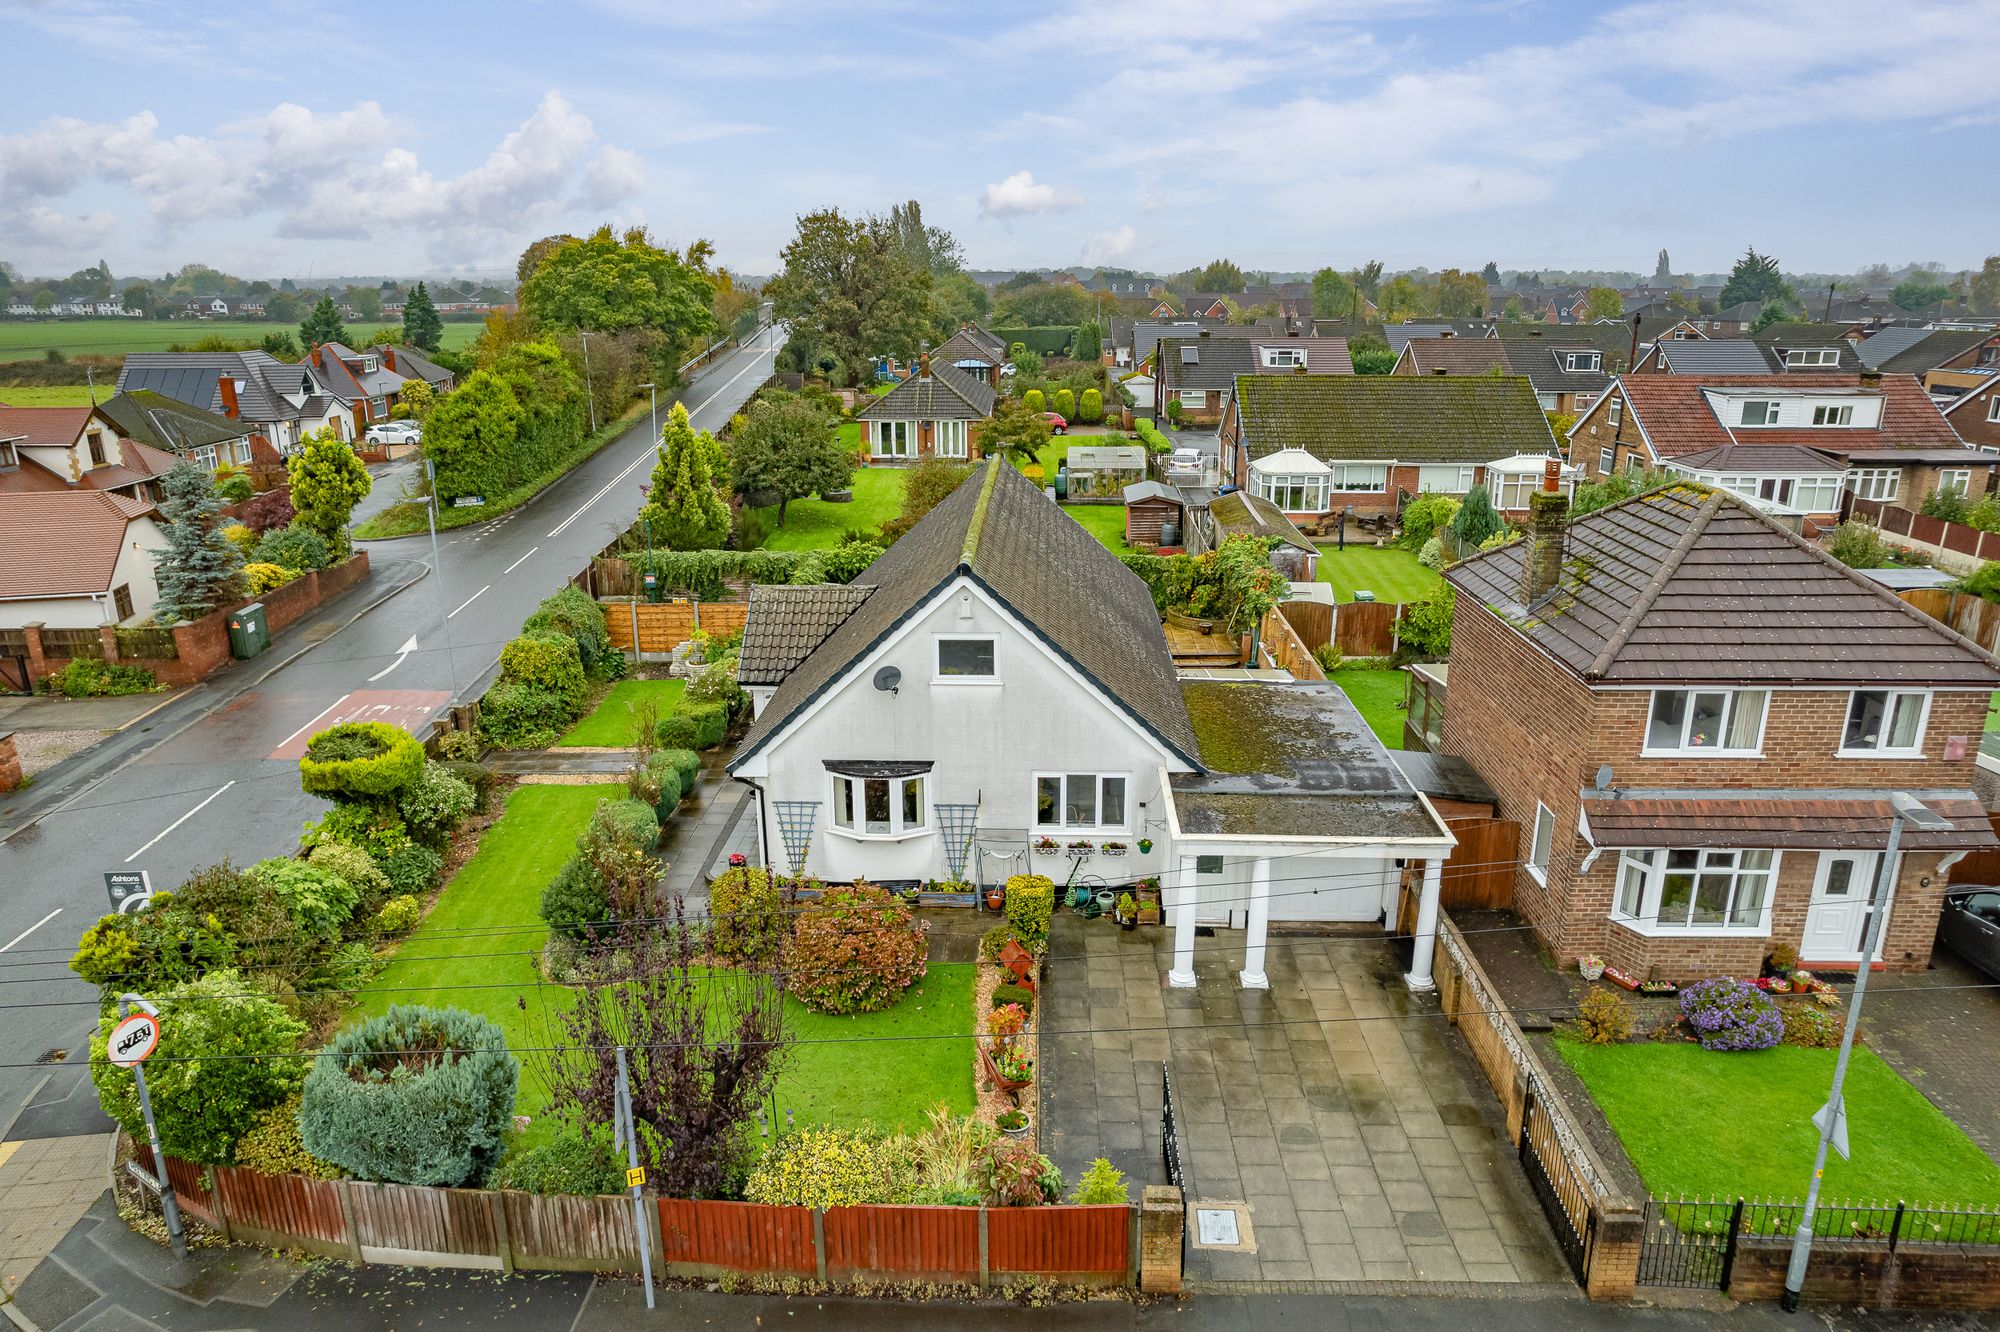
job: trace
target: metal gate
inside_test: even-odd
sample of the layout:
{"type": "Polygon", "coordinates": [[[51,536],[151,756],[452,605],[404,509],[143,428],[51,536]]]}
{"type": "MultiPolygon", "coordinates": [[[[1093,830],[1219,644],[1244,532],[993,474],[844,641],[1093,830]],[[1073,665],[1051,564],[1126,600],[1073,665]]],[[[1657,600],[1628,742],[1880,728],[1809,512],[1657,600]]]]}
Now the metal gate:
{"type": "Polygon", "coordinates": [[[1595,1215],[1590,1204],[1589,1191],[1573,1169],[1548,1112],[1541,1105],[1539,1085],[1530,1078],[1525,1100],[1519,1149],[1521,1163],[1550,1222],[1557,1241],[1579,1282],[1586,1278],[1590,1244],[1594,1235],[1595,1215]]]}
{"type": "Polygon", "coordinates": [[[1738,1237],[1742,1232],[1744,1201],[1735,1202],[1647,1198],[1636,1283],[1645,1286],[1705,1289],[1728,1289],[1738,1237]]]}
{"type": "Polygon", "coordinates": [[[1183,1206],[1187,1201],[1183,1153],[1176,1122],[1170,1072],[1167,1061],[1162,1061],[1162,1111],[1161,1134],[1163,1162],[1168,1182],[1182,1193],[1183,1206]]]}

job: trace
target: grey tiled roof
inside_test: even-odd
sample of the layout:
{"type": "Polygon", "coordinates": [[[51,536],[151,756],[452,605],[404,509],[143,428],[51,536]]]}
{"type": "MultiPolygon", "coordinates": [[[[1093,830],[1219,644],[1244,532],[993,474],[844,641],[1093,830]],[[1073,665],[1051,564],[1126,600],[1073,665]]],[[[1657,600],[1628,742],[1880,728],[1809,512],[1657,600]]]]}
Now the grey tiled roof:
{"type": "Polygon", "coordinates": [[[1765,348],[1747,339],[1718,338],[1710,340],[1699,339],[1663,340],[1657,346],[1658,353],[1665,356],[1669,372],[1680,374],[1767,374],[1773,369],[1765,348]]]}
{"type": "Polygon", "coordinates": [[[1866,685],[1871,684],[1990,687],[2000,682],[2000,667],[1987,653],[1723,491],[1676,483],[1576,519],[1566,533],[1562,576],[1555,593],[1524,613],[1517,589],[1527,542],[1517,541],[1453,565],[1444,576],[1461,592],[1498,612],[1531,643],[1584,680],[1622,684],[1866,685]]]}
{"type": "Polygon", "coordinates": [[[1857,373],[1865,367],[1854,346],[1845,336],[1848,327],[1844,324],[1782,323],[1772,325],[1751,335],[1752,342],[1772,350],[1771,370],[1793,373],[1857,373]],[[1818,367],[1786,367],[1782,353],[1790,349],[1812,349],[1831,348],[1838,350],[1840,357],[1838,366],[1818,367]]]}
{"type": "Polygon", "coordinates": [[[933,365],[952,367],[965,360],[975,360],[990,365],[1000,365],[1006,361],[1006,348],[990,335],[981,336],[981,331],[966,329],[956,333],[929,353],[933,365]]]}
{"type": "Polygon", "coordinates": [[[1253,460],[1286,448],[1303,448],[1324,461],[1391,460],[1409,463],[1481,463],[1517,454],[1554,453],[1555,439],[1526,378],[1256,375],[1239,377],[1236,386],[1243,433],[1253,460]]]}
{"type": "Polygon", "coordinates": [[[1929,338],[1934,330],[1915,326],[1891,326],[1883,328],[1867,337],[1857,347],[1858,354],[1866,366],[1879,369],[1892,357],[1929,338]]]}
{"type": "Polygon", "coordinates": [[[250,424],[217,414],[156,392],[142,390],[115,394],[95,409],[125,438],[177,454],[199,447],[245,438],[254,429],[250,424]]]}
{"type": "Polygon", "coordinates": [[[861,585],[818,584],[810,585],[754,585],[751,590],[737,679],[744,685],[776,685],[809,656],[875,589],[861,585]]]}
{"type": "Polygon", "coordinates": [[[853,416],[857,420],[977,420],[991,416],[995,395],[993,390],[986,382],[933,361],[929,377],[913,373],[888,393],[876,398],[853,416]]]}
{"type": "Polygon", "coordinates": [[[1774,444],[1735,442],[1692,453],[1677,455],[1673,458],[1674,466],[1720,472],[1740,471],[1764,473],[1827,473],[1845,471],[1848,464],[1836,458],[1801,444],[1774,444]]]}
{"type": "Polygon", "coordinates": [[[116,386],[119,391],[151,390],[204,410],[221,413],[223,404],[218,380],[225,375],[243,382],[238,394],[239,417],[252,423],[297,419],[301,413],[282,394],[295,391],[312,378],[306,367],[284,363],[259,350],[227,353],[131,353],[125,358],[116,386]]]}
{"type": "Polygon", "coordinates": [[[1014,467],[999,458],[989,460],[855,579],[853,586],[875,589],[776,689],[730,765],[739,766],[771,740],[804,708],[962,573],[972,578],[1085,678],[1095,682],[1109,699],[1189,764],[1196,764],[1197,747],[1151,594],[1139,578],[1014,467]]]}
{"type": "MultiPolygon", "coordinates": [[[[1911,344],[1869,363],[1875,368],[1887,373],[1908,373],[1921,375],[1992,336],[1987,330],[1926,330],[1926,335],[1911,344]]],[[[1879,338],[1900,330],[1886,330],[1863,343],[1863,350],[1879,338]]]]}

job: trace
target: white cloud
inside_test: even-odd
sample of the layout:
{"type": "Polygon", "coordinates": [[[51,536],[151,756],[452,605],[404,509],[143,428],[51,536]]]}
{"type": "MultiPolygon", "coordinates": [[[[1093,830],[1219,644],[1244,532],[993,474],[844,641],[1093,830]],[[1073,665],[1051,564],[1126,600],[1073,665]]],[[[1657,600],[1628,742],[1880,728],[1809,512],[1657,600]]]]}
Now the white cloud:
{"type": "Polygon", "coordinates": [[[592,208],[609,208],[638,194],[645,184],[645,163],[637,154],[619,147],[607,145],[591,161],[584,174],[583,203],[592,208]]]}
{"type": "Polygon", "coordinates": [[[1130,225],[1122,225],[1114,229],[1097,232],[1090,237],[1083,249],[1081,260],[1084,264],[1103,265],[1128,258],[1136,248],[1136,230],[1130,225]]]}
{"type": "Polygon", "coordinates": [[[1021,170],[997,183],[991,183],[986,186],[980,202],[980,213],[997,218],[1044,214],[1074,208],[1081,204],[1082,198],[1073,192],[1061,190],[1051,184],[1036,182],[1030,170],[1021,170]]]}

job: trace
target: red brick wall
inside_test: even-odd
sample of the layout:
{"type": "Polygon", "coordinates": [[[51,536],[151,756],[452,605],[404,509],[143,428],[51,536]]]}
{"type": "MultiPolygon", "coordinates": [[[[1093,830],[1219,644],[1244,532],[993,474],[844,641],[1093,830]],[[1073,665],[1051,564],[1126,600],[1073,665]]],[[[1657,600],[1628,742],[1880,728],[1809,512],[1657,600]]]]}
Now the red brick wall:
{"type": "MultiPolygon", "coordinates": [[[[1802,1292],[1807,1304],[1861,1306],[1880,1309],[1913,1308],[1988,1310],[2000,1307],[2000,1249],[1987,1246],[1965,1246],[1904,1242],[1892,1253],[1887,1244],[1818,1239],[1814,1244],[1802,1292]]],[[[1777,1300],[1784,1288],[1790,1253],[1790,1238],[1743,1237],[1739,1242],[1728,1295],[1736,1301],[1777,1300]]]]}
{"type": "Polygon", "coordinates": [[[2000,447],[2000,422],[1988,420],[1994,402],[2000,402],[2000,382],[1989,382],[1989,386],[1975,391],[1972,400],[1960,407],[1947,418],[1959,435],[1970,444],[2000,447]]]}

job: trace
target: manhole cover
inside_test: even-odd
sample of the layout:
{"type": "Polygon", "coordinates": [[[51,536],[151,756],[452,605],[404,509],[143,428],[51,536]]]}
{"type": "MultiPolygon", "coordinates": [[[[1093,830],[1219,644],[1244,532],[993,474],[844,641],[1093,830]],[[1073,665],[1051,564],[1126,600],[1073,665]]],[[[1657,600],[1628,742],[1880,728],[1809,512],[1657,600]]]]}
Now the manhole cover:
{"type": "Polygon", "coordinates": [[[56,1048],[46,1051],[34,1061],[38,1064],[52,1064],[64,1062],[68,1053],[65,1049],[56,1048]]]}
{"type": "Polygon", "coordinates": [[[1198,1241],[1202,1246],[1237,1246],[1240,1242],[1239,1217],[1235,1209],[1219,1209],[1206,1208],[1196,1210],[1198,1241]]]}

